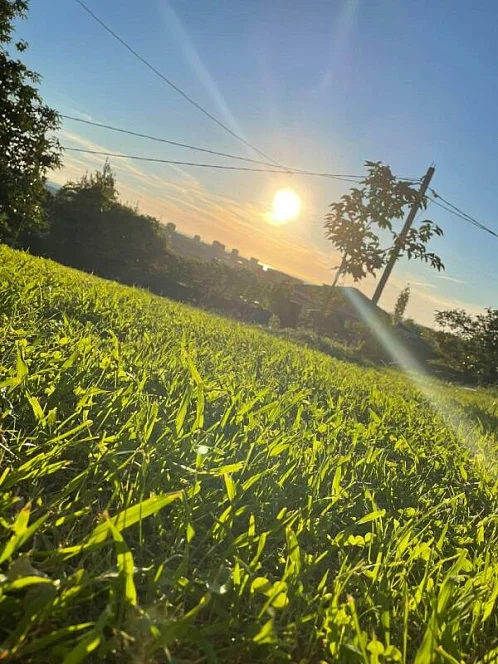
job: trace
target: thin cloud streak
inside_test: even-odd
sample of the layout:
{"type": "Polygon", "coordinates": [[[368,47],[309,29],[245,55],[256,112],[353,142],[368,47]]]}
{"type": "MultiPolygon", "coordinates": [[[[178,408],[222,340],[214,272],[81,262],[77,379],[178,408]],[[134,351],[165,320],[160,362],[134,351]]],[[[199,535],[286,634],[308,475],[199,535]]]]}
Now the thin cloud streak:
{"type": "Polygon", "coordinates": [[[410,280],[410,282],[409,282],[411,286],[418,286],[424,288],[430,288],[435,289],[438,287],[437,286],[428,282],[422,281],[418,281],[410,280]]]}
{"type": "Polygon", "coordinates": [[[467,283],[463,280],[448,276],[449,275],[436,275],[437,278],[454,283],[460,284],[464,284],[467,283]]]}

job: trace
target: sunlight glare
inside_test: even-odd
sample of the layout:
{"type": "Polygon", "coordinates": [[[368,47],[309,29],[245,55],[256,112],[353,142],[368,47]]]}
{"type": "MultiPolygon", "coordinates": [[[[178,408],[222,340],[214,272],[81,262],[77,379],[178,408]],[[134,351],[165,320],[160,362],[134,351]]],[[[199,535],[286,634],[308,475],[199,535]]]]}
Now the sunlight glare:
{"type": "Polygon", "coordinates": [[[455,411],[453,404],[445,395],[443,388],[443,384],[429,376],[420,363],[410,352],[395,336],[389,327],[385,325],[380,316],[374,314],[370,307],[366,306],[362,298],[355,289],[347,288],[344,293],[365,323],[395,363],[402,368],[405,374],[425,397],[439,415],[446,425],[455,435],[460,444],[468,449],[473,456],[478,466],[485,469],[496,482],[497,474],[497,465],[494,459],[487,460],[479,444],[480,426],[464,415],[455,411]]]}
{"type": "Polygon", "coordinates": [[[281,189],[276,192],[273,201],[272,219],[278,223],[284,223],[297,217],[300,211],[301,203],[299,196],[292,189],[281,189]]]}

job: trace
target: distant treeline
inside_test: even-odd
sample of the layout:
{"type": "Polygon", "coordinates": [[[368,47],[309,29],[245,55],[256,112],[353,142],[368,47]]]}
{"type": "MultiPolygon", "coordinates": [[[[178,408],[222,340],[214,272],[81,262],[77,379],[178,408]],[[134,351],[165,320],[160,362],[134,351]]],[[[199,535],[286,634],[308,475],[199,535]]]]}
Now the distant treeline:
{"type": "Polygon", "coordinates": [[[47,192],[44,227],[21,230],[17,239],[17,246],[75,268],[124,283],[147,288],[157,294],[227,313],[243,320],[266,324],[270,320],[272,302],[277,295],[275,288],[261,277],[244,268],[234,268],[217,261],[206,261],[179,256],[171,251],[162,225],[153,217],[141,214],[138,209],[119,202],[115,179],[110,167],[106,164],[102,171],[86,175],[76,182],[69,182],[56,192],[47,192]]]}
{"type": "MultiPolygon", "coordinates": [[[[271,322],[274,332],[286,319],[286,306],[294,296],[291,282],[270,283],[265,277],[242,267],[236,268],[216,260],[208,261],[180,256],[171,251],[163,226],[153,217],[141,214],[138,209],[119,202],[115,178],[107,163],[102,170],[83,176],[78,182],[69,182],[54,193],[47,191],[43,206],[44,225],[21,225],[13,238],[3,237],[8,243],[75,268],[126,284],[144,287],[157,294],[205,308],[243,321],[266,325],[271,322]]],[[[435,318],[441,329],[431,330],[386,314],[381,320],[427,370],[443,378],[469,383],[497,384],[498,380],[498,310],[488,309],[485,314],[473,317],[462,311],[439,312],[435,318]]],[[[341,312],[344,302],[339,290],[326,288],[317,290],[313,316],[305,309],[299,319],[299,329],[288,333],[289,338],[335,356],[378,363],[392,363],[392,358],[366,324],[350,319],[341,312]]]]}

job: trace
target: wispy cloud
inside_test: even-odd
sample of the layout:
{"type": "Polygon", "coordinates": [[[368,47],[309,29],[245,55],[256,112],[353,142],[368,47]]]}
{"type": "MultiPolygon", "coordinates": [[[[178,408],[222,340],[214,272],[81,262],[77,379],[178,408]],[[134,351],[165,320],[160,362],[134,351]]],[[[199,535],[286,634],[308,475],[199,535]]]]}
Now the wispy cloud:
{"type": "MultiPolygon", "coordinates": [[[[93,141],[88,140],[79,134],[62,128],[58,133],[58,137],[63,143],[69,147],[83,148],[90,151],[115,153],[116,151],[93,141]]],[[[144,181],[149,186],[163,186],[163,180],[156,175],[146,172],[142,169],[138,168],[132,160],[122,157],[114,159],[114,168],[121,171],[125,171],[136,179],[144,181]]],[[[68,166],[76,162],[81,164],[87,161],[93,167],[97,164],[102,164],[107,158],[102,155],[96,155],[85,153],[81,153],[76,157],[77,153],[67,153],[65,157],[65,165],[68,166]]],[[[185,174],[190,179],[189,174],[185,174]]]]}
{"type": "Polygon", "coordinates": [[[447,281],[460,284],[464,284],[467,283],[463,280],[445,275],[436,275],[437,278],[447,281]]]}
{"type": "Polygon", "coordinates": [[[425,321],[428,324],[434,324],[434,310],[464,309],[470,313],[474,314],[482,312],[482,308],[470,302],[464,301],[457,298],[447,297],[426,292],[414,293],[414,304],[417,309],[416,317],[423,322],[425,321]]]}
{"type": "Polygon", "coordinates": [[[417,286],[423,288],[428,288],[435,289],[438,287],[437,286],[428,282],[424,281],[420,281],[410,280],[410,282],[409,282],[411,286],[417,286]]]}

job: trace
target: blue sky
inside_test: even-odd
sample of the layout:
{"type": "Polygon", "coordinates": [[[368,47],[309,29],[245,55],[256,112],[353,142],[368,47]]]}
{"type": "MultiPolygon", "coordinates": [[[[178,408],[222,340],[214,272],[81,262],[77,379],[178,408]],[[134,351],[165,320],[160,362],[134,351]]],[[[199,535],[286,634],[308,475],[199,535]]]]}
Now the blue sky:
{"type": "MultiPolygon", "coordinates": [[[[466,0],[339,0],[321,1],[265,0],[209,2],[190,0],[136,2],[132,0],[87,1],[88,5],[127,41],[198,102],[277,161],[300,168],[362,174],[364,160],[380,160],[391,165],[396,174],[420,178],[432,161],[436,163],[435,190],[497,231],[494,197],[498,174],[496,116],[498,97],[498,5],[492,0],[471,3],[466,0]]],[[[186,232],[221,241],[265,262],[313,281],[330,280],[337,257],[323,237],[322,220],[329,203],[337,199],[349,186],[335,181],[295,176],[222,172],[117,160],[112,160],[122,197],[164,221],[174,221],[186,232]],[[293,188],[303,200],[299,218],[278,227],[267,222],[274,192],[281,187],[293,188]]],[[[114,40],[72,0],[32,1],[28,20],[19,24],[19,34],[31,44],[24,60],[44,77],[40,88],[46,101],[62,112],[213,149],[257,158],[163,83],[114,40]]],[[[415,262],[399,261],[380,304],[390,309],[400,289],[410,281],[413,293],[407,314],[431,324],[435,308],[463,306],[474,312],[486,306],[498,306],[497,240],[432,205],[427,215],[444,227],[445,237],[433,243],[448,268],[440,275],[415,262]]],[[[221,162],[214,158],[66,121],[60,136],[64,145],[183,160],[221,162]]],[[[60,182],[100,165],[102,158],[66,153],[64,169],[50,178],[60,182]]],[[[374,283],[370,279],[359,286],[369,295],[374,283]]]]}

